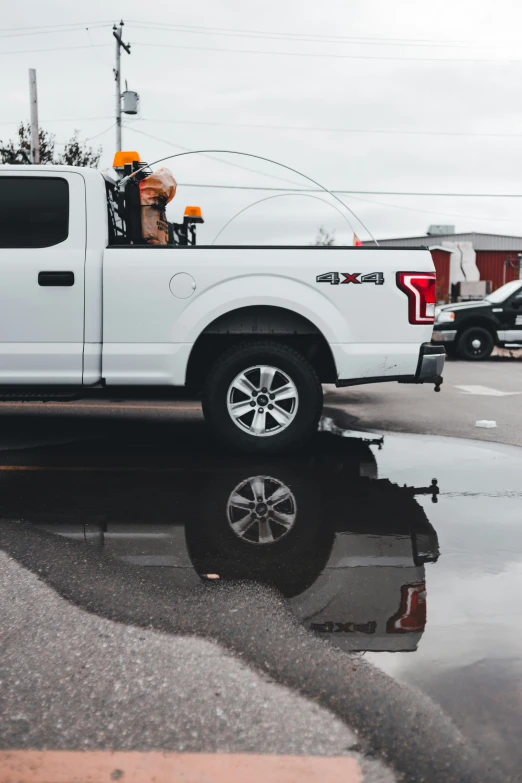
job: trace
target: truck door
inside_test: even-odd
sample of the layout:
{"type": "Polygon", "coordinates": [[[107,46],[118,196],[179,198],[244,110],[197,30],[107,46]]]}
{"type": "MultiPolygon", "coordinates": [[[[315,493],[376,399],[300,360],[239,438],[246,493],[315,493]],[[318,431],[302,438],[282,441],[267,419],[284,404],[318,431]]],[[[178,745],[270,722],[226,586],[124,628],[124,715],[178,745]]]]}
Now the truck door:
{"type": "Polygon", "coordinates": [[[46,171],[27,166],[27,172],[12,168],[0,173],[0,384],[82,384],[84,328],[84,273],[86,236],[85,185],[83,177],[78,173],[50,169],[46,171]]]}
{"type": "Polygon", "coordinates": [[[503,324],[503,329],[506,331],[502,338],[507,342],[522,343],[522,282],[521,287],[508,298],[504,304],[502,316],[503,324]]]}

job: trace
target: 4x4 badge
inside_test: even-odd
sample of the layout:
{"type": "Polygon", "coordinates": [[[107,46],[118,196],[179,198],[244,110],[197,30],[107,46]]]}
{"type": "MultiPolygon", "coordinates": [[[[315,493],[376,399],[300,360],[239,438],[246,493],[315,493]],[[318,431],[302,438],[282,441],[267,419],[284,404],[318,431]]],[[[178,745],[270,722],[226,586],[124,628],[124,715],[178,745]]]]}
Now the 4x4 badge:
{"type": "Polygon", "coordinates": [[[347,273],[330,272],[316,276],[316,282],[321,283],[328,283],[334,285],[354,283],[352,284],[373,283],[377,285],[384,285],[384,274],[380,272],[369,273],[361,276],[361,273],[347,273]],[[341,281],[341,276],[344,278],[341,281]]]}
{"type": "Polygon", "coordinates": [[[365,623],[343,622],[339,622],[311,623],[311,630],[314,631],[324,633],[359,633],[374,634],[376,630],[377,625],[375,621],[370,621],[365,623]]]}

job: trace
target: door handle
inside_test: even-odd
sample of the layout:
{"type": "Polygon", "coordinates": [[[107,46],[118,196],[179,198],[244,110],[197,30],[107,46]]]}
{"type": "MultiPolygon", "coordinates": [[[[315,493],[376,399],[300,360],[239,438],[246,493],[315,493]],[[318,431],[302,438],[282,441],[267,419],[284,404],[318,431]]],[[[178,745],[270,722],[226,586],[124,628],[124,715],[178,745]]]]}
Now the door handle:
{"type": "Polygon", "coordinates": [[[39,272],[38,277],[38,284],[41,286],[62,286],[69,287],[74,285],[75,279],[74,273],[70,271],[48,271],[46,272],[39,272]]]}

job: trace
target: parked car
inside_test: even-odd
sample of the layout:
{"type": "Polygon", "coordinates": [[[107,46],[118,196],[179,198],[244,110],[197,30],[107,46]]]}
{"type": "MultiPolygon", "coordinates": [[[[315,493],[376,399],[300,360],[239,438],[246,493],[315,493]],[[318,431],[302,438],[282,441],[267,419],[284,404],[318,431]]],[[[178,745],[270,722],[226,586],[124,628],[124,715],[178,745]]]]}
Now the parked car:
{"type": "Polygon", "coordinates": [[[481,300],[447,305],[436,308],[434,329],[432,339],[435,344],[443,343],[448,355],[474,361],[487,359],[491,354],[495,346],[517,345],[522,347],[522,280],[515,280],[507,283],[481,300]]]}

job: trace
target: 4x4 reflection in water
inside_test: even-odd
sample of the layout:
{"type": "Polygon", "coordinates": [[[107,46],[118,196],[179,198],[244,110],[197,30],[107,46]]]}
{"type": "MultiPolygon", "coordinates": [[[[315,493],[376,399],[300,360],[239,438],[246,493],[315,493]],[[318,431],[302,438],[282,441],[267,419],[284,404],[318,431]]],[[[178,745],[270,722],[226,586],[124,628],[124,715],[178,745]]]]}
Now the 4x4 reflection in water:
{"type": "Polygon", "coordinates": [[[435,563],[439,556],[437,535],[415,496],[428,493],[437,503],[438,481],[427,477],[426,487],[399,486],[379,477],[373,449],[383,447],[383,440],[339,436],[322,431],[306,451],[297,456],[253,458],[206,452],[207,456],[168,452],[150,461],[143,449],[130,447],[121,470],[109,468],[102,459],[91,469],[57,473],[50,482],[50,473],[27,472],[12,481],[21,481],[19,492],[13,484],[4,499],[3,517],[22,518],[42,529],[98,547],[137,568],[154,569],[154,577],[183,588],[224,580],[253,580],[274,586],[286,597],[293,613],[306,628],[347,651],[415,651],[426,625],[426,563],[435,563]]]}

